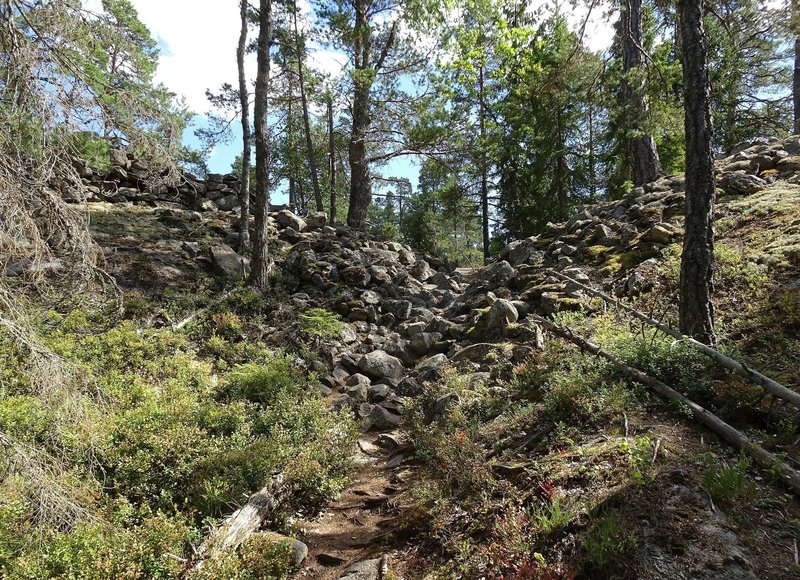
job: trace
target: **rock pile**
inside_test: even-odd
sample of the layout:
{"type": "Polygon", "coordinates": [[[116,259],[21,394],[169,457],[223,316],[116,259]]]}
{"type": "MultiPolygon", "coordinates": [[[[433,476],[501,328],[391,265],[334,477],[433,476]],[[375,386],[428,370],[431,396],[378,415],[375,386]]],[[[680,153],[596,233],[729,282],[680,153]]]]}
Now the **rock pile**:
{"type": "MultiPolygon", "coordinates": [[[[68,201],[77,202],[90,201],[103,201],[113,203],[124,203],[129,202],[153,205],[169,204],[176,208],[190,209],[202,212],[231,211],[239,211],[240,206],[239,195],[240,180],[236,174],[208,174],[207,179],[200,179],[189,173],[184,172],[178,185],[172,186],[160,184],[158,172],[131,153],[113,148],[110,152],[111,167],[108,171],[100,172],[81,160],[74,163],[88,198],[79,200],[75,188],[62,187],[62,195],[68,201]]],[[[282,208],[274,207],[276,211],[282,208]]]]}

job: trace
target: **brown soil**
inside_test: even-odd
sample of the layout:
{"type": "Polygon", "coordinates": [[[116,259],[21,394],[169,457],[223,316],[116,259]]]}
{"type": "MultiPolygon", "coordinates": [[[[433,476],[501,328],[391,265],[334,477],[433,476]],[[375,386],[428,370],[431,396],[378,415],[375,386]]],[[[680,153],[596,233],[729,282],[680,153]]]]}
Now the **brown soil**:
{"type": "Polygon", "coordinates": [[[355,459],[359,467],[355,472],[350,486],[314,520],[300,522],[298,537],[308,545],[309,553],[303,568],[296,574],[296,578],[310,578],[322,580],[337,579],[348,566],[364,560],[382,557],[394,548],[395,539],[394,532],[398,529],[401,511],[400,498],[412,479],[413,468],[403,464],[394,466],[402,458],[408,456],[408,450],[385,450],[378,446],[378,434],[365,434],[359,441],[359,453],[355,459]]]}

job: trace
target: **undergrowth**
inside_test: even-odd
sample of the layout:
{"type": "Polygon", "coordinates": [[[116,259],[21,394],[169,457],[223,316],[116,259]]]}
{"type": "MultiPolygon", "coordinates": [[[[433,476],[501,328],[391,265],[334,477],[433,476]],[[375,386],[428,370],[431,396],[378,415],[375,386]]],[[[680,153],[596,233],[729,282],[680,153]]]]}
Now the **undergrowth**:
{"type": "MultiPolygon", "coordinates": [[[[208,528],[263,485],[275,472],[284,472],[290,489],[289,499],[274,519],[278,526],[299,509],[313,511],[341,489],[348,477],[355,431],[352,419],[334,412],[313,390],[307,363],[252,338],[251,323],[263,324],[269,312],[262,298],[240,290],[227,302],[200,317],[182,333],[148,327],[136,321],[157,307],[128,301],[127,319],[109,323],[108,313],[76,309],[66,316],[46,311],[33,324],[43,346],[64,362],[80,370],[91,415],[65,418],[63,401],[56,404],[31,388],[34,380],[24,348],[7,336],[0,337],[0,356],[5,362],[0,379],[0,433],[41,462],[40,491],[28,480],[30,473],[0,460],[0,578],[175,578],[208,528]],[[63,495],[60,490],[88,516],[83,522],[61,527],[39,517],[43,503],[63,495]]],[[[247,553],[241,552],[209,568],[228,578],[285,577],[290,568],[279,548],[262,543],[247,553]]]]}

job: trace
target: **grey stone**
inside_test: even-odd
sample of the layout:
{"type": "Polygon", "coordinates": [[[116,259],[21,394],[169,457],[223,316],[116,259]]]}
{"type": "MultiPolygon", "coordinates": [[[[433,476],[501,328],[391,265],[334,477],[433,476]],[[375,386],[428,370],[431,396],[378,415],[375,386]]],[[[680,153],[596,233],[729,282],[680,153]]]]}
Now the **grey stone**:
{"type": "Polygon", "coordinates": [[[216,203],[218,208],[223,211],[231,211],[240,206],[239,199],[236,195],[229,195],[219,199],[216,203]]]}
{"type": "Polygon", "coordinates": [[[350,266],[340,271],[340,276],[343,282],[349,286],[361,288],[367,287],[369,285],[371,277],[369,273],[365,268],[358,266],[350,266]]]}
{"type": "Polygon", "coordinates": [[[369,385],[371,383],[370,378],[360,373],[356,373],[347,378],[345,382],[345,386],[369,385]]]}
{"type": "Polygon", "coordinates": [[[429,278],[433,277],[435,273],[430,267],[427,261],[423,260],[417,260],[413,265],[410,270],[411,275],[416,279],[421,282],[426,282],[429,278]]]}
{"type": "Polygon", "coordinates": [[[411,314],[412,305],[410,301],[404,300],[386,300],[383,304],[383,310],[394,315],[397,320],[404,321],[408,319],[411,314]]]}
{"type": "Polygon", "coordinates": [[[288,210],[281,210],[273,216],[279,227],[284,228],[290,227],[298,232],[302,232],[306,227],[306,222],[301,218],[288,210]]]}
{"type": "Polygon", "coordinates": [[[213,212],[218,211],[218,207],[212,200],[208,199],[198,199],[194,206],[196,210],[204,212],[213,212]]]}
{"type": "Polygon", "coordinates": [[[477,279],[480,282],[492,283],[499,286],[503,285],[509,281],[514,276],[515,272],[514,268],[506,261],[499,261],[491,264],[482,269],[478,274],[477,279]]]}
{"type": "Polygon", "coordinates": [[[749,174],[744,171],[736,171],[729,173],[723,174],[720,180],[720,186],[725,192],[735,195],[747,195],[759,192],[767,187],[766,181],[754,175],[749,174]]]}
{"type": "Polygon", "coordinates": [[[507,328],[509,324],[514,323],[518,320],[519,316],[516,308],[510,301],[503,299],[498,299],[491,307],[486,317],[487,330],[503,330],[507,328]]]}
{"type": "Polygon", "coordinates": [[[323,212],[315,212],[306,216],[305,221],[307,230],[315,230],[323,228],[327,225],[327,215],[323,212]]]}
{"type": "Polygon", "coordinates": [[[362,372],[373,379],[393,378],[397,379],[401,378],[404,372],[404,368],[402,362],[397,358],[381,350],[377,350],[362,356],[358,363],[358,366],[362,372]]]}
{"type": "Polygon", "coordinates": [[[229,246],[225,244],[213,246],[210,250],[210,256],[215,273],[232,280],[242,280],[246,275],[249,268],[249,261],[240,256],[229,246]]]}
{"type": "Polygon", "coordinates": [[[416,355],[424,355],[430,352],[434,344],[441,339],[441,335],[437,333],[433,333],[421,332],[423,333],[418,333],[412,336],[409,341],[409,347],[416,355]]]}

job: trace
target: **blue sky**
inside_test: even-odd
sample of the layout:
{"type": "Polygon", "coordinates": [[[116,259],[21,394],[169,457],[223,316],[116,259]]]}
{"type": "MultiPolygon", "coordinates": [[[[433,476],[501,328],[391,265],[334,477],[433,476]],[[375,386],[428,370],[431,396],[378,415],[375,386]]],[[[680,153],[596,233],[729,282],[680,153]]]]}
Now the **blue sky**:
{"type": "MultiPolygon", "coordinates": [[[[236,84],[235,52],[240,26],[237,2],[221,2],[217,0],[131,0],[141,19],[148,27],[162,49],[156,79],[184,98],[190,109],[196,114],[195,123],[202,123],[210,108],[205,96],[205,89],[215,90],[225,82],[236,84]]],[[[612,21],[614,17],[606,18],[605,7],[594,10],[586,28],[586,40],[591,49],[601,50],[608,46],[613,35],[612,21]]],[[[236,131],[230,143],[219,145],[208,159],[212,172],[228,173],[233,160],[240,150],[240,132],[236,131]]],[[[312,66],[334,77],[342,74],[345,63],[342,55],[330,50],[316,48],[310,56],[312,66]]],[[[408,177],[416,189],[418,181],[418,168],[411,156],[395,160],[381,171],[385,176],[408,177]]],[[[578,6],[570,17],[574,28],[579,27],[585,15],[586,6],[578,6]]],[[[249,55],[246,64],[248,78],[255,78],[255,55],[249,55]]],[[[97,11],[101,10],[101,0],[81,0],[86,8],[97,11]]],[[[190,127],[184,137],[186,144],[197,144],[190,127]]],[[[298,0],[301,13],[308,13],[310,9],[308,0],[298,0]]],[[[547,0],[530,0],[529,5],[531,9],[545,4],[547,0]]]]}

